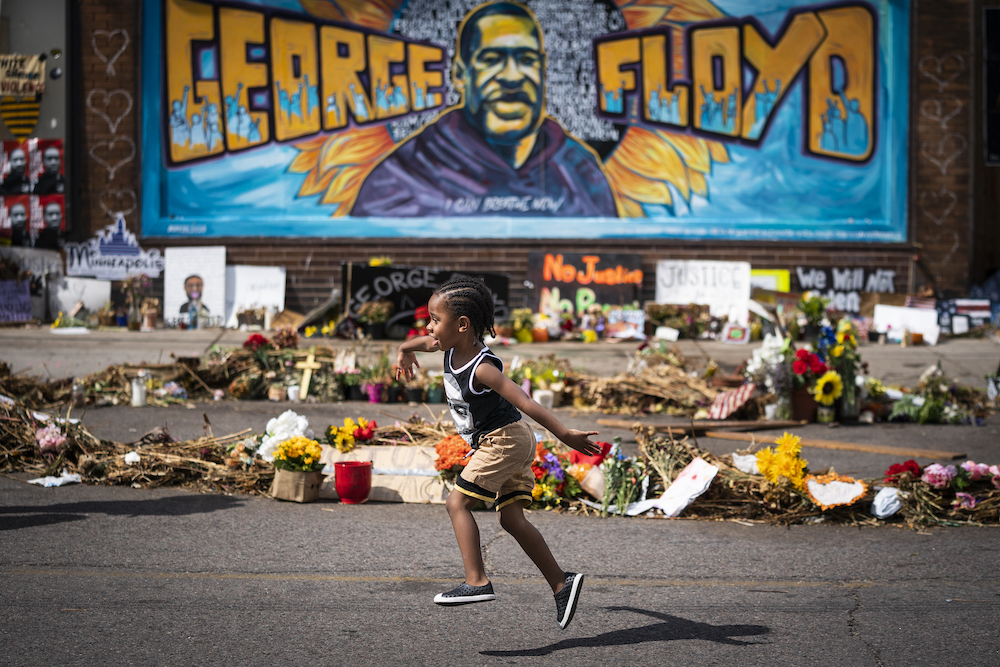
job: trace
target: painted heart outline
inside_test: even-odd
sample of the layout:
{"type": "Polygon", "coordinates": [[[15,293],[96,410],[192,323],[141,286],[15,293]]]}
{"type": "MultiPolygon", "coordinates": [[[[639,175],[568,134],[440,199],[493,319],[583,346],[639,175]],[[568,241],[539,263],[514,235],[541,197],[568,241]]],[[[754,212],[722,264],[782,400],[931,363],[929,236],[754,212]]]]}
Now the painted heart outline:
{"type": "Polygon", "coordinates": [[[99,204],[106,214],[113,219],[116,219],[119,214],[124,217],[135,211],[137,207],[137,196],[134,190],[130,188],[114,189],[110,188],[102,191],[99,200],[99,204]],[[131,200],[131,205],[127,208],[122,208],[110,207],[105,203],[106,197],[109,199],[114,198],[120,202],[126,197],[131,200]]]}
{"type": "Polygon", "coordinates": [[[136,152],[136,146],[134,141],[128,135],[119,135],[108,141],[103,141],[97,142],[90,148],[89,153],[92,158],[107,169],[109,176],[109,181],[113,180],[118,169],[130,162],[135,158],[136,152]],[[103,146],[107,149],[109,156],[114,146],[119,143],[124,143],[129,145],[130,149],[130,154],[118,161],[114,163],[109,162],[96,154],[97,149],[103,146]]]}
{"type": "Polygon", "coordinates": [[[109,91],[99,88],[94,88],[88,94],[86,100],[86,107],[104,119],[108,125],[109,129],[112,134],[116,134],[119,124],[131,111],[133,107],[133,100],[131,94],[127,90],[120,88],[109,91]],[[124,97],[126,101],[126,109],[113,120],[107,112],[110,106],[112,98],[119,95],[124,97]],[[102,95],[104,99],[104,111],[97,107],[92,102],[93,97],[98,94],[102,95]]]}
{"type": "Polygon", "coordinates": [[[942,176],[946,174],[951,163],[965,152],[968,146],[968,140],[961,134],[951,132],[943,135],[938,141],[925,141],[921,143],[920,155],[936,165],[940,171],[942,176]],[[933,152],[928,151],[929,146],[934,148],[933,152]]]}
{"type": "Polygon", "coordinates": [[[921,74],[935,82],[938,86],[939,92],[942,92],[962,74],[966,68],[964,59],[960,54],[953,53],[940,57],[929,55],[923,56],[918,62],[918,69],[921,74]],[[947,68],[946,64],[952,60],[956,65],[952,68],[947,68]]]}
{"type": "Polygon", "coordinates": [[[122,27],[111,31],[105,30],[94,30],[91,39],[92,48],[94,52],[106,65],[105,71],[107,76],[112,76],[116,75],[114,64],[125,51],[130,43],[130,37],[128,31],[122,27]],[[109,47],[111,44],[112,38],[116,35],[120,35],[123,40],[122,46],[110,58],[97,46],[97,36],[103,35],[109,47]]]}
{"type": "Polygon", "coordinates": [[[942,98],[924,99],[919,105],[921,116],[939,124],[942,129],[947,129],[948,122],[959,114],[965,106],[962,100],[950,92],[942,98]],[[945,114],[945,109],[946,103],[951,105],[950,110],[945,114]]]}
{"type": "Polygon", "coordinates": [[[942,226],[944,222],[954,209],[958,202],[958,196],[952,190],[945,188],[941,188],[938,192],[926,191],[921,192],[919,199],[919,205],[921,212],[935,222],[938,227],[942,226]],[[941,204],[946,201],[948,202],[942,209],[941,204]]]}

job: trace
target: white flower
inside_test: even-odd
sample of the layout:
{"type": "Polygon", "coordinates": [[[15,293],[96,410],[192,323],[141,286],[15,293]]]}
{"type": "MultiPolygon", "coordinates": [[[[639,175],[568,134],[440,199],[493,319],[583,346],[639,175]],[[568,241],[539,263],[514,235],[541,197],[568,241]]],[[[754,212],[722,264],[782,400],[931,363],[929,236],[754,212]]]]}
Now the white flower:
{"type": "Polygon", "coordinates": [[[299,415],[292,410],[288,410],[276,418],[271,418],[266,427],[266,433],[257,452],[264,461],[273,462],[274,455],[280,443],[295,436],[301,436],[312,437],[312,431],[308,429],[308,418],[299,415]]]}

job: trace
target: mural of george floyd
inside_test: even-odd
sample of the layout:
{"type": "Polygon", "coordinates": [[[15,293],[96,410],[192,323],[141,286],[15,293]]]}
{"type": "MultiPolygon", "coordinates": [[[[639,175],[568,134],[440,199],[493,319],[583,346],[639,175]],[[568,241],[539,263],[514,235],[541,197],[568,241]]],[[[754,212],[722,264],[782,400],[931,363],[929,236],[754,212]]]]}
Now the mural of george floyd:
{"type": "Polygon", "coordinates": [[[253,4],[186,0],[146,0],[143,85],[144,116],[142,233],[148,236],[185,237],[303,236],[314,237],[642,238],[767,239],[902,242],[906,239],[908,5],[888,0],[818,4],[803,0],[646,2],[620,6],[604,0],[535,0],[526,4],[469,0],[383,0],[365,3],[265,0],[253,4]]]}
{"type": "Polygon", "coordinates": [[[654,273],[659,260],[748,261],[757,269],[855,270],[892,277],[894,292],[922,288],[961,296],[1000,267],[1000,232],[995,217],[1000,168],[987,164],[985,121],[988,38],[984,7],[1000,7],[1000,0],[888,0],[817,2],[798,0],[527,0],[522,4],[468,0],[81,0],[71,5],[73,116],[79,122],[66,151],[78,181],[67,190],[66,226],[83,241],[108,226],[118,211],[146,248],[225,245],[232,264],[285,266],[288,308],[305,311],[325,301],[341,285],[340,264],[388,254],[400,266],[509,275],[511,304],[540,296],[527,287],[530,253],[640,256],[640,299],[654,298],[654,273]]]}

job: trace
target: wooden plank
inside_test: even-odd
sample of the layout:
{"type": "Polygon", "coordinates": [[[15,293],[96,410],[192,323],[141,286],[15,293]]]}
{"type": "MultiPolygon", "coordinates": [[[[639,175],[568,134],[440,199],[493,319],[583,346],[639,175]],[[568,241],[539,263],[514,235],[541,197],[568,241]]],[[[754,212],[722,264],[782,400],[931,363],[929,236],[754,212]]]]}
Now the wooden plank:
{"type": "MultiPolygon", "coordinates": [[[[808,422],[791,420],[783,421],[715,421],[704,420],[693,422],[693,430],[699,432],[709,429],[723,428],[729,430],[745,430],[779,429],[796,428],[804,425],[808,422]]],[[[686,424],[679,423],[675,424],[660,424],[652,425],[657,432],[691,433],[692,429],[691,423],[686,424]]],[[[631,430],[634,424],[641,423],[639,420],[597,419],[599,425],[631,430]]]]}
{"type": "MultiPolygon", "coordinates": [[[[910,448],[900,448],[888,446],[834,441],[802,439],[800,444],[804,447],[883,454],[895,456],[901,459],[914,458],[924,458],[942,460],[951,460],[965,458],[966,454],[945,451],[910,448]]],[[[728,440],[774,444],[777,439],[770,437],[757,437],[753,435],[720,431],[705,431],[704,437],[728,440]]]]}

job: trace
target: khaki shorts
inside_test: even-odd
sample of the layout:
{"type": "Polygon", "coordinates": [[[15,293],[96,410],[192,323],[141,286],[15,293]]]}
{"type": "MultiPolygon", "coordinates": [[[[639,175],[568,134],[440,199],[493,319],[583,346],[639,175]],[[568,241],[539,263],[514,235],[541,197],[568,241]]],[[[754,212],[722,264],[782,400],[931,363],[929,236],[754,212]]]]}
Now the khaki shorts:
{"type": "Polygon", "coordinates": [[[468,463],[457,480],[457,489],[464,494],[489,502],[493,502],[497,511],[514,502],[523,501],[526,507],[531,503],[535,479],[531,469],[536,453],[536,439],[530,426],[522,419],[497,429],[481,436],[478,449],[474,451],[468,463]]]}

